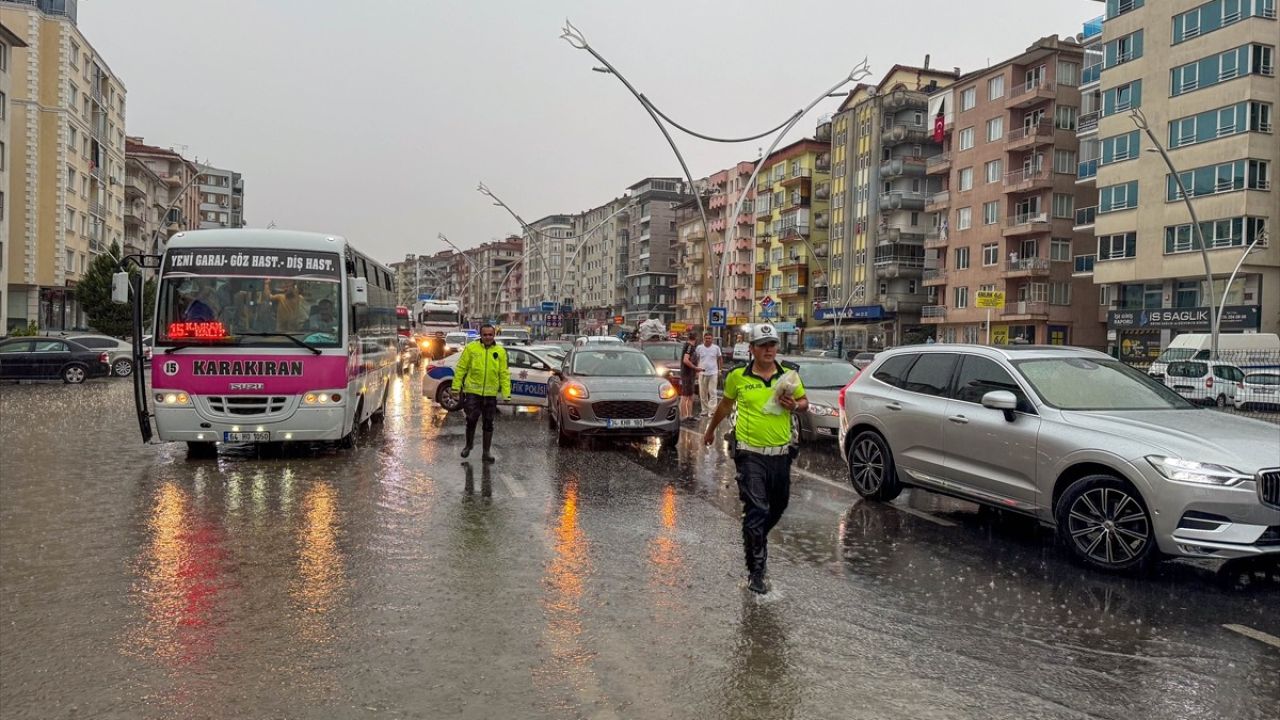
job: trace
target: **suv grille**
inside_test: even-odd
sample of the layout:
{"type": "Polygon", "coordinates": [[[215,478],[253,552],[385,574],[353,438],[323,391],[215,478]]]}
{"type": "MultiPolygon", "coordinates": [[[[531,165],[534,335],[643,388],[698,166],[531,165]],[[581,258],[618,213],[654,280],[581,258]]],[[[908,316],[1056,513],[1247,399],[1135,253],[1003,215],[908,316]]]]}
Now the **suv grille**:
{"type": "Polygon", "coordinates": [[[658,407],[657,402],[639,401],[602,401],[593,404],[592,409],[597,418],[604,419],[650,419],[654,417],[658,407]]]}
{"type": "Polygon", "coordinates": [[[287,403],[287,397],[281,396],[207,396],[206,400],[212,413],[237,417],[268,415],[283,412],[287,403]]]}
{"type": "Polygon", "coordinates": [[[1280,468],[1266,469],[1259,472],[1256,479],[1257,490],[1260,501],[1265,505],[1274,508],[1280,509],[1280,468]]]}

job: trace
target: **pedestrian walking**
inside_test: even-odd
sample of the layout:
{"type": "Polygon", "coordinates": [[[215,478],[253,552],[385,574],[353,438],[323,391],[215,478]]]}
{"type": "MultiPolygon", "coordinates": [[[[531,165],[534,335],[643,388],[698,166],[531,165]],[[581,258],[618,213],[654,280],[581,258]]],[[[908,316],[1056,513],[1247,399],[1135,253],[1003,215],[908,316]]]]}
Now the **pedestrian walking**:
{"type": "Polygon", "coordinates": [[[702,410],[701,414],[710,415],[716,398],[722,354],[720,346],[713,344],[713,334],[705,333],[703,337],[703,343],[696,348],[697,363],[700,373],[698,377],[698,383],[699,397],[702,410]]]}
{"type": "Polygon", "coordinates": [[[681,352],[680,366],[681,372],[680,376],[681,384],[680,389],[681,395],[679,405],[682,422],[694,421],[695,417],[693,410],[693,399],[697,391],[697,379],[698,375],[697,358],[695,352],[697,345],[697,332],[690,330],[687,335],[686,341],[682,347],[681,352]]]}
{"type": "Polygon", "coordinates": [[[809,404],[797,375],[786,375],[786,369],[776,361],[779,345],[776,330],[769,323],[753,326],[750,332],[751,363],[734,369],[726,378],[724,394],[704,435],[704,445],[713,445],[717,426],[736,409],[733,452],[740,498],[743,503],[742,530],[749,589],[757,593],[766,593],[767,535],[780,519],[789,502],[791,465],[795,452],[792,442],[792,412],[806,412],[809,404]],[[776,397],[790,386],[793,379],[795,388],[776,397]]]}
{"type": "Polygon", "coordinates": [[[511,396],[511,385],[506,349],[495,343],[496,330],[493,325],[485,324],[480,329],[480,337],[465,346],[456,365],[451,387],[454,393],[461,393],[462,403],[466,418],[466,442],[461,454],[464,459],[468,457],[473,448],[476,425],[483,419],[483,462],[490,463],[496,459],[490,454],[499,393],[508,402],[511,396]]]}

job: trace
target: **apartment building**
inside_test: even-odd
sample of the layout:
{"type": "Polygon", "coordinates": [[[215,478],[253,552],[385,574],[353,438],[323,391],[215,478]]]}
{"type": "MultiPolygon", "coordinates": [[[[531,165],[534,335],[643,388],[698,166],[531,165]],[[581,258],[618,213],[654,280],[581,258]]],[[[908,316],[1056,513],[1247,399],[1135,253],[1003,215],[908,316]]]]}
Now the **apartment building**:
{"type": "Polygon", "coordinates": [[[571,256],[568,262],[577,270],[573,308],[564,314],[564,332],[596,332],[612,323],[612,319],[626,307],[626,265],[618,259],[629,244],[631,219],[629,198],[621,196],[599,206],[578,214],[574,218],[575,234],[580,238],[576,257],[571,256]]]}
{"type": "Polygon", "coordinates": [[[1090,279],[1074,275],[1074,257],[1090,252],[1092,235],[1074,230],[1075,209],[1092,201],[1088,190],[1076,184],[1079,153],[1076,133],[1081,103],[1080,82],[1085,50],[1076,39],[1041,38],[1017,56],[957,79],[951,96],[955,99],[954,130],[944,138],[944,159],[928,168],[943,180],[943,187],[927,204],[944,218],[936,235],[928,237],[929,267],[922,280],[934,302],[923,309],[923,322],[934,325],[939,341],[999,344],[1015,342],[1105,347],[1105,331],[1099,319],[1090,279]],[[977,295],[981,291],[1003,293],[1004,307],[978,307],[977,295]]]}
{"type": "Polygon", "coordinates": [[[146,144],[143,137],[126,137],[125,150],[126,156],[139,162],[161,178],[167,193],[165,226],[173,232],[200,229],[200,196],[197,185],[200,170],[197,164],[187,159],[171,148],[163,148],[146,144]]]}
{"type": "Polygon", "coordinates": [[[35,321],[44,331],[86,327],[88,320],[75,298],[75,286],[95,256],[123,239],[125,86],[77,27],[76,3],[52,0],[0,1],[0,23],[11,31],[26,47],[10,46],[5,59],[11,76],[6,108],[9,116],[9,136],[0,139],[0,157],[14,179],[8,199],[9,242],[6,247],[6,306],[9,326],[23,326],[35,321]]]}
{"type": "Polygon", "coordinates": [[[218,228],[240,228],[245,226],[243,213],[244,193],[244,184],[242,176],[239,172],[216,168],[202,163],[199,167],[200,174],[196,182],[196,190],[199,196],[199,229],[218,228]]]}
{"type": "Polygon", "coordinates": [[[544,302],[572,305],[572,294],[575,288],[576,274],[566,261],[572,256],[577,247],[574,216],[567,214],[557,214],[544,217],[530,224],[523,236],[525,250],[521,270],[522,278],[520,313],[539,335],[546,332],[548,315],[541,307],[544,302]]]}
{"type": "Polygon", "coordinates": [[[11,329],[8,323],[8,302],[7,269],[10,244],[8,200],[13,197],[10,186],[10,162],[6,154],[11,144],[9,99],[12,93],[10,70],[11,57],[15,49],[26,47],[26,42],[0,23],[0,335],[11,329]]]}
{"type": "Polygon", "coordinates": [[[754,279],[755,218],[754,211],[755,185],[749,181],[757,163],[744,160],[696,182],[711,233],[704,228],[697,202],[694,197],[677,207],[677,230],[679,238],[680,257],[677,269],[677,317],[689,324],[704,325],[711,307],[726,307],[729,324],[748,323],[755,302],[754,279]]]}
{"type": "Polygon", "coordinates": [[[1208,307],[1226,304],[1222,332],[1280,331],[1280,246],[1264,239],[1279,206],[1272,179],[1279,146],[1273,127],[1280,88],[1275,76],[1277,25],[1275,0],[1107,0],[1097,43],[1102,49],[1086,90],[1096,108],[1096,129],[1081,127],[1082,143],[1097,166],[1081,166],[1078,177],[1096,192],[1096,200],[1076,222],[1097,237],[1091,277],[1099,287],[1099,313],[1105,313],[1110,347],[1120,358],[1144,366],[1178,333],[1209,330],[1208,307]],[[1132,112],[1139,109],[1178,173],[1175,179],[1150,139],[1136,126],[1132,112]],[[1197,233],[1183,197],[1184,189],[1200,226],[1197,233]],[[1205,253],[1214,280],[1206,280],[1205,253]],[[1238,273],[1228,287],[1228,278],[1239,265],[1238,273]]]}
{"type": "Polygon", "coordinates": [[[126,156],[125,171],[124,250],[129,254],[162,254],[169,238],[178,230],[166,221],[167,211],[171,201],[171,189],[164,179],[137,157],[126,156]]]}
{"type": "Polygon", "coordinates": [[[829,201],[818,199],[814,191],[816,185],[830,182],[831,144],[812,138],[806,138],[779,149],[763,160],[757,180],[753,211],[757,222],[752,323],[766,320],[773,323],[788,348],[798,346],[813,314],[814,282],[822,275],[824,286],[829,254],[829,201]]]}
{"type": "Polygon", "coordinates": [[[473,323],[498,322],[506,312],[505,304],[509,299],[503,292],[509,273],[520,260],[523,249],[522,238],[512,235],[504,240],[485,243],[460,253],[465,258],[470,272],[461,295],[463,318],[473,323]]]}
{"type": "Polygon", "coordinates": [[[917,339],[922,334],[921,309],[929,300],[921,282],[925,267],[925,240],[940,227],[936,208],[927,207],[942,185],[937,164],[934,173],[927,173],[933,159],[942,153],[941,138],[933,132],[937,114],[949,118],[953,104],[941,102],[942,95],[959,75],[959,70],[930,69],[928,56],[922,66],[894,65],[877,84],[860,84],[850,92],[830,122],[830,145],[833,161],[831,182],[817,185],[816,196],[830,199],[831,251],[827,265],[831,291],[815,313],[811,335],[819,345],[849,348],[876,348],[917,339]]]}
{"type": "MultiPolygon", "coordinates": [[[[707,241],[707,234],[697,198],[691,198],[675,207],[679,247],[677,273],[676,317],[679,321],[694,325],[702,324],[713,303],[714,285],[712,281],[713,270],[709,267],[710,248],[707,241]]],[[[700,199],[704,210],[712,197],[711,193],[702,193],[700,199]]],[[[706,210],[709,217],[712,211],[706,210]]]]}
{"type": "Polygon", "coordinates": [[[617,259],[620,269],[625,262],[625,289],[626,305],[622,314],[628,326],[634,326],[651,317],[657,317],[669,324],[676,320],[678,248],[676,208],[691,197],[692,190],[683,179],[671,177],[649,177],[628,187],[629,240],[626,253],[620,253],[617,259]]]}

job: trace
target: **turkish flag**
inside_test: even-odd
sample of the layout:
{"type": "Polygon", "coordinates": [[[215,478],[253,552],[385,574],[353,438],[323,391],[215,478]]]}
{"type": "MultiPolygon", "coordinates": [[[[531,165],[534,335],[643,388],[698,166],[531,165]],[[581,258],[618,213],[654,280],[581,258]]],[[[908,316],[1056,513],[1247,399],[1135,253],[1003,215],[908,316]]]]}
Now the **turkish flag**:
{"type": "Polygon", "coordinates": [[[933,141],[940,144],[943,142],[945,127],[945,119],[944,115],[945,101],[945,97],[940,103],[938,111],[934,119],[933,132],[933,141]]]}

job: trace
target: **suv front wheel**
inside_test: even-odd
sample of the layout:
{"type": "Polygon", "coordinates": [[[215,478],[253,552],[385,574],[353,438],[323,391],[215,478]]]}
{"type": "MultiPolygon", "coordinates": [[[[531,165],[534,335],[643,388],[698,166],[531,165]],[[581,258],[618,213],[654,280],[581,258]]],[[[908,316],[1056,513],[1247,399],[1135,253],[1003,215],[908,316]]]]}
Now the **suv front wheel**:
{"type": "Polygon", "coordinates": [[[877,432],[870,430],[863,430],[855,436],[850,443],[847,458],[851,485],[863,497],[884,502],[891,501],[899,495],[903,488],[898,478],[895,464],[888,446],[883,437],[877,432]]]}
{"type": "Polygon", "coordinates": [[[1094,568],[1107,571],[1125,571],[1141,567],[1154,555],[1156,546],[1150,515],[1139,493],[1128,483],[1112,475],[1098,474],[1083,477],[1075,481],[1063,492],[1055,511],[1058,533],[1077,559],[1094,568]]]}

